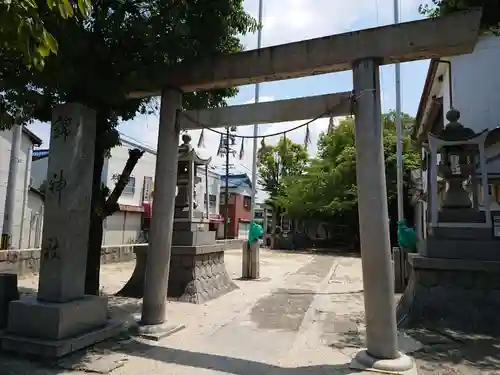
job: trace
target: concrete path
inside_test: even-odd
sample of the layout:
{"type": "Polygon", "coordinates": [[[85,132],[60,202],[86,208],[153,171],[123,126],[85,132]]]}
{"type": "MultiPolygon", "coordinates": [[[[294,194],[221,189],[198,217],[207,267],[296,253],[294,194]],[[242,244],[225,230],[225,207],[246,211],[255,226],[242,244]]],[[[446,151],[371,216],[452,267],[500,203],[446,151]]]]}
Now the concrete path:
{"type": "MultiPolygon", "coordinates": [[[[261,254],[261,281],[236,281],[240,289],[203,305],[195,305],[173,302],[168,304],[168,318],[170,322],[186,324],[187,328],[159,342],[124,337],[118,340],[101,344],[87,354],[78,353],[58,363],[45,364],[33,363],[7,356],[0,358],[2,375],[28,374],[32,375],[68,374],[77,375],[84,371],[107,373],[114,375],[157,374],[199,375],[212,374],[258,375],[359,374],[347,367],[351,357],[363,346],[363,301],[360,259],[352,257],[274,252],[263,250],[261,254]]],[[[121,288],[132,272],[133,263],[103,266],[102,283],[106,286],[103,292],[112,293],[121,288]]],[[[123,318],[132,313],[141,311],[137,300],[112,298],[112,316],[123,318]]],[[[241,274],[241,251],[229,251],[226,256],[228,272],[236,280],[241,274]]],[[[36,286],[36,277],[20,280],[21,286],[28,288],[36,286]]]]}

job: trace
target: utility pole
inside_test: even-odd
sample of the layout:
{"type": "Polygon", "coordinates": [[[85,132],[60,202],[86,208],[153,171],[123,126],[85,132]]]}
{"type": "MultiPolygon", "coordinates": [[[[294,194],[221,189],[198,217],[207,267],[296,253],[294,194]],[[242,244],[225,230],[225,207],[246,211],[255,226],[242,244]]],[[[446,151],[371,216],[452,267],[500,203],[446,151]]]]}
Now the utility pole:
{"type": "MultiPolygon", "coordinates": [[[[5,205],[2,230],[0,245],[0,249],[4,250],[9,249],[12,245],[13,224],[16,186],[16,180],[19,168],[20,152],[22,133],[22,125],[15,125],[12,129],[12,137],[10,159],[5,200],[5,205]]],[[[21,232],[19,236],[23,236],[21,232]]]]}
{"type": "MultiPolygon", "coordinates": [[[[396,63],[395,68],[396,101],[396,114],[395,118],[396,132],[396,144],[397,178],[397,191],[398,213],[398,221],[404,220],[403,178],[403,135],[401,117],[401,82],[400,78],[401,74],[400,63],[396,63]]],[[[399,24],[399,0],[394,0],[394,23],[399,24]]]]}
{"type": "Polygon", "coordinates": [[[226,133],[223,137],[221,143],[221,148],[220,153],[225,154],[225,169],[226,173],[225,184],[225,194],[224,192],[225,202],[224,235],[224,239],[228,239],[229,213],[229,178],[230,158],[230,154],[236,155],[236,151],[231,147],[235,145],[235,135],[236,129],[235,125],[230,127],[226,127],[226,133]]]}
{"type": "MultiPolygon", "coordinates": [[[[252,184],[251,207],[251,217],[253,221],[255,218],[256,196],[257,192],[257,164],[258,142],[258,124],[254,124],[253,135],[254,139],[253,140],[252,170],[252,184]]],[[[259,4],[258,19],[259,25],[262,26],[263,10],[263,0],[259,0],[259,4]]],[[[257,37],[257,49],[260,49],[262,44],[262,29],[263,28],[259,27],[257,37]]],[[[260,86],[258,82],[255,86],[255,103],[259,103],[260,93],[260,86]]]]}

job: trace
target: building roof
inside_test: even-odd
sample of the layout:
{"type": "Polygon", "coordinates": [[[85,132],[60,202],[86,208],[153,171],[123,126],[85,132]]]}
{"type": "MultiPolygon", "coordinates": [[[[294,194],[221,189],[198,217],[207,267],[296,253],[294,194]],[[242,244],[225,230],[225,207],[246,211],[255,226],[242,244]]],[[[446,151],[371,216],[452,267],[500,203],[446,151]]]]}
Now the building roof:
{"type": "MultiPolygon", "coordinates": [[[[250,179],[246,173],[242,173],[244,174],[229,174],[227,179],[228,181],[228,187],[231,188],[237,188],[243,186],[247,186],[251,188],[252,187],[252,183],[250,179]]],[[[221,187],[225,186],[226,181],[226,177],[225,175],[220,177],[221,179],[221,187]]]]}
{"type": "Polygon", "coordinates": [[[49,149],[35,149],[37,150],[33,150],[32,160],[34,161],[39,160],[45,158],[49,156],[49,149]]]}
{"type": "Polygon", "coordinates": [[[42,200],[45,200],[45,194],[38,189],[35,188],[31,186],[29,186],[29,191],[33,192],[34,193],[39,196],[42,200]]]}
{"type": "Polygon", "coordinates": [[[422,120],[425,110],[429,95],[430,95],[434,81],[437,70],[439,64],[439,60],[433,58],[430,62],[423,90],[419,104],[415,120],[415,123],[413,135],[415,136],[418,129],[419,125],[422,120]]]}
{"type": "Polygon", "coordinates": [[[27,127],[23,126],[22,129],[23,133],[26,134],[35,145],[40,146],[43,142],[41,139],[30,130],[27,127]]]}
{"type": "MultiPolygon", "coordinates": [[[[419,135],[419,129],[423,126],[425,127],[420,134],[424,135],[431,131],[431,121],[428,119],[433,115],[427,115],[427,120],[423,124],[424,116],[428,106],[431,113],[436,109],[432,107],[441,107],[443,102],[438,99],[433,100],[429,106],[429,96],[431,95],[435,81],[438,80],[442,72],[439,68],[441,64],[448,64],[447,60],[431,59],[423,90],[417,112],[413,129],[412,138],[416,140],[419,135]]],[[[499,126],[490,130],[485,142],[487,147],[500,142],[500,126],[499,126]]],[[[442,116],[442,112],[438,115],[442,116]]]]}

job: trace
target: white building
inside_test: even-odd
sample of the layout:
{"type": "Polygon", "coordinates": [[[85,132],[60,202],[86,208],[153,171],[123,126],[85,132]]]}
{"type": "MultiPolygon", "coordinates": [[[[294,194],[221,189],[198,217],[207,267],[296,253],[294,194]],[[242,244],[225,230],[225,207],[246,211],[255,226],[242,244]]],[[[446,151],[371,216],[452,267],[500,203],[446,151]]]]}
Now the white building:
{"type": "MultiPolygon", "coordinates": [[[[478,133],[486,129],[493,130],[498,128],[500,124],[500,97],[498,93],[500,86],[500,78],[497,61],[500,57],[500,37],[492,36],[481,36],[472,54],[456,56],[439,60],[431,60],[416,119],[416,124],[413,137],[420,141],[426,140],[426,136],[430,132],[436,134],[448,123],[445,117],[451,106],[460,111],[460,117],[459,122],[478,133]],[[453,103],[449,100],[451,94],[453,103]]],[[[486,143],[486,152],[491,210],[500,210],[500,132],[496,130],[491,132],[486,143]]],[[[424,172],[423,176],[423,187],[427,186],[426,176],[424,172]]]]}
{"type": "MultiPolygon", "coordinates": [[[[154,191],[154,182],[156,158],[156,151],[145,146],[131,141],[122,139],[121,146],[111,149],[111,157],[105,160],[102,176],[102,182],[112,190],[129,157],[129,150],[137,148],[146,151],[137,163],[123,192],[118,201],[120,207],[120,211],[107,218],[104,223],[103,245],[114,245],[146,241],[151,211],[151,202],[154,191]]],[[[220,175],[209,169],[208,173],[209,209],[212,221],[219,221],[219,203],[220,175]]],[[[42,150],[35,153],[32,171],[32,180],[34,188],[39,188],[46,179],[48,156],[48,150],[42,150]]],[[[205,207],[205,173],[204,168],[199,168],[198,174],[203,180],[196,187],[198,208],[205,207]]]]}
{"type": "MultiPolygon", "coordinates": [[[[14,209],[13,224],[13,231],[11,239],[11,246],[15,248],[29,248],[35,245],[39,246],[35,239],[41,225],[41,218],[43,215],[43,204],[40,196],[36,191],[30,190],[31,163],[33,150],[34,146],[41,146],[42,140],[23,126],[20,145],[17,175],[15,179],[14,209]]],[[[8,178],[14,130],[0,131],[0,226],[3,225],[8,178]]]]}

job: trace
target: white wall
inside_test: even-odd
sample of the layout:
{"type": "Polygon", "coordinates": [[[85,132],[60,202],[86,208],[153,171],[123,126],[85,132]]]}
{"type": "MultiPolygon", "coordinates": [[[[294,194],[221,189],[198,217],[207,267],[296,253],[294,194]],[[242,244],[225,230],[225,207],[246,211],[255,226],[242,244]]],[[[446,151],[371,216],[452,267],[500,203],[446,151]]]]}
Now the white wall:
{"type": "Polygon", "coordinates": [[[40,195],[30,190],[28,193],[27,207],[25,217],[25,223],[23,227],[23,239],[22,248],[39,248],[41,245],[43,222],[43,201],[40,195]]]}
{"type": "Polygon", "coordinates": [[[48,161],[48,157],[45,157],[32,162],[31,171],[31,186],[36,189],[39,189],[42,183],[47,180],[48,161]]]}
{"type": "MultiPolygon", "coordinates": [[[[13,229],[11,242],[13,247],[17,248],[19,245],[23,206],[23,199],[25,194],[28,194],[28,187],[25,183],[25,178],[26,168],[30,169],[31,163],[27,162],[30,149],[33,147],[33,143],[27,134],[23,132],[21,140],[21,146],[18,171],[16,178],[16,185],[14,206],[13,229]]],[[[0,228],[2,228],[3,224],[7,183],[9,171],[10,156],[12,145],[12,139],[13,131],[0,131],[0,228]]],[[[25,214],[26,217],[26,209],[25,214]]]]}
{"type": "MultiPolygon", "coordinates": [[[[154,177],[155,171],[156,156],[149,152],[145,152],[136,165],[131,175],[134,180],[131,180],[130,183],[135,182],[133,192],[127,188],[118,200],[118,203],[123,205],[142,206],[142,198],[144,178],[147,177],[154,177]]],[[[106,162],[103,171],[103,182],[112,190],[116,182],[113,178],[114,175],[120,175],[128,159],[129,154],[128,153],[129,150],[137,147],[124,141],[122,141],[122,145],[114,148],[111,151],[111,157],[106,162]]]]}
{"type": "Polygon", "coordinates": [[[133,212],[119,211],[105,219],[104,226],[103,245],[118,245],[122,244],[142,242],[141,231],[141,224],[142,214],[139,212],[133,212]]]}
{"type": "MultiPolygon", "coordinates": [[[[473,53],[449,58],[451,62],[453,91],[453,106],[461,112],[460,123],[478,132],[487,128],[492,129],[500,125],[500,98],[498,94],[500,87],[499,61],[500,57],[500,37],[490,36],[480,37],[473,53]]],[[[443,78],[442,90],[444,109],[444,117],[449,109],[449,76],[448,71],[443,78]]]]}

